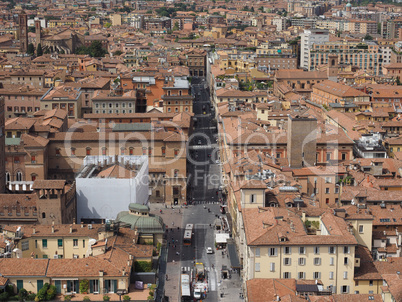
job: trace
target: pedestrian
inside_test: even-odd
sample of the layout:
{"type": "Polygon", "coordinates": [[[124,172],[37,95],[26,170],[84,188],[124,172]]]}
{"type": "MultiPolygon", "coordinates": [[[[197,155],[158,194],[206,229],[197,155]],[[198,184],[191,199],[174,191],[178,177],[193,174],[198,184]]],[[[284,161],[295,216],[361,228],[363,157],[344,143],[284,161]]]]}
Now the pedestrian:
{"type": "Polygon", "coordinates": [[[166,274],[166,281],[168,281],[168,274],[166,274]]]}

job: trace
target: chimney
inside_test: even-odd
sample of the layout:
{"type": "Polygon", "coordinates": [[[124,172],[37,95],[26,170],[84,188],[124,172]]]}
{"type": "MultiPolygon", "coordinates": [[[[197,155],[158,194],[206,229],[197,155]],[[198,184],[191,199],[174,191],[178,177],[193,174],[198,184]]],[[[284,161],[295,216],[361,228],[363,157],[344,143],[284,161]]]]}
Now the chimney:
{"type": "Polygon", "coordinates": [[[123,267],[122,274],[124,277],[126,273],[124,268],[123,267]]]}
{"type": "Polygon", "coordinates": [[[73,224],[76,224],[76,221],[74,217],[73,220],[73,224]]]}
{"type": "Polygon", "coordinates": [[[73,231],[72,224],[70,224],[70,229],[69,233],[71,234],[73,231]]]}
{"type": "Polygon", "coordinates": [[[85,223],[81,222],[81,228],[84,228],[84,224],[85,223]]]}
{"type": "Polygon", "coordinates": [[[51,228],[51,233],[54,233],[54,225],[52,225],[51,228]]]}
{"type": "Polygon", "coordinates": [[[52,226],[56,225],[55,224],[53,219],[52,222],[52,226]]]}
{"type": "Polygon", "coordinates": [[[36,226],[34,224],[33,229],[33,234],[37,233],[36,232],[36,226]]]}
{"type": "Polygon", "coordinates": [[[129,259],[128,261],[127,259],[127,266],[130,267],[130,263],[131,264],[129,259]]]}

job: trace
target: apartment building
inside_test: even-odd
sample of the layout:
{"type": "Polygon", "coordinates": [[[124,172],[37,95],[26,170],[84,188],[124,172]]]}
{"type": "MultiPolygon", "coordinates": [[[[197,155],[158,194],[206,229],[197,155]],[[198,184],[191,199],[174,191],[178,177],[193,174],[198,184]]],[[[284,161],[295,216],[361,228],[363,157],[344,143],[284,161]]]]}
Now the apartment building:
{"type": "Polygon", "coordinates": [[[330,42],[326,41],[319,44],[317,43],[312,43],[315,45],[310,45],[309,54],[306,65],[305,65],[308,70],[313,70],[322,65],[327,65],[329,62],[329,56],[334,55],[338,55],[338,62],[340,65],[344,64],[348,64],[356,66],[365,71],[369,71],[376,75],[382,74],[382,68],[383,60],[381,48],[377,43],[369,41],[364,43],[358,42],[330,42]]]}
{"type": "MultiPolygon", "coordinates": [[[[339,203],[339,197],[340,189],[339,180],[343,179],[346,175],[346,169],[341,166],[320,166],[316,167],[312,167],[299,169],[293,169],[292,172],[294,178],[302,187],[300,191],[308,196],[314,195],[315,200],[317,200],[322,208],[335,205],[339,203]]],[[[345,161],[348,154],[345,151],[345,161]]]]}
{"type": "Polygon", "coordinates": [[[96,114],[124,114],[129,113],[127,114],[135,113],[136,103],[136,91],[132,90],[124,93],[122,95],[118,95],[105,90],[98,90],[93,94],[92,101],[92,111],[96,114]]]}
{"type": "Polygon", "coordinates": [[[71,87],[67,85],[56,87],[50,89],[44,94],[40,100],[41,108],[47,110],[57,109],[61,109],[67,111],[68,117],[71,118],[81,118],[82,116],[81,110],[82,104],[82,93],[79,88],[71,87]]]}
{"type": "Polygon", "coordinates": [[[329,32],[325,30],[312,29],[310,30],[304,30],[304,33],[301,34],[301,40],[300,67],[306,69],[311,70],[309,67],[310,55],[310,51],[312,47],[313,44],[319,45],[321,44],[329,41],[329,32]]]}
{"type": "Polygon", "coordinates": [[[353,293],[353,283],[355,263],[355,250],[357,243],[356,239],[349,231],[347,224],[343,219],[328,212],[323,213],[319,218],[311,221],[317,228],[307,227],[306,219],[298,216],[288,209],[276,208],[247,208],[242,210],[244,225],[244,254],[248,256],[244,264],[243,274],[246,281],[254,278],[313,279],[320,280],[323,284],[325,289],[330,290],[334,293],[344,294],[353,293]]]}
{"type": "Polygon", "coordinates": [[[189,83],[186,77],[166,77],[163,87],[164,94],[162,95],[163,107],[164,113],[170,113],[193,112],[193,96],[189,93],[190,87],[189,83]]]}

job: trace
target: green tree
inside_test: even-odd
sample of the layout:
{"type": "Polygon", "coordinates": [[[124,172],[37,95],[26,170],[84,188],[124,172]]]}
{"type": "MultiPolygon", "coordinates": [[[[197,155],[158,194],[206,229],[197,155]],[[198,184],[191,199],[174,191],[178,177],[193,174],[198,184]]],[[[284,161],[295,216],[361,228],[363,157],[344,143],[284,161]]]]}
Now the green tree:
{"type": "Polygon", "coordinates": [[[96,11],[96,9],[97,8],[93,7],[92,6],[91,11],[96,11]]]}
{"type": "Polygon", "coordinates": [[[118,50],[114,52],[113,55],[116,56],[120,56],[122,53],[122,51],[118,50]]]}
{"type": "Polygon", "coordinates": [[[173,29],[173,31],[175,31],[179,30],[179,26],[178,22],[175,22],[173,29]]]}
{"type": "Polygon", "coordinates": [[[264,7],[262,6],[257,9],[262,12],[264,11],[264,7]]]}
{"type": "Polygon", "coordinates": [[[399,75],[396,79],[396,83],[398,86],[402,85],[401,80],[400,82],[400,78],[399,75]]]}
{"type": "Polygon", "coordinates": [[[107,21],[104,25],[105,28],[110,28],[112,25],[112,23],[108,22],[107,21]]]}
{"type": "Polygon", "coordinates": [[[371,35],[367,34],[366,34],[364,38],[366,40],[373,40],[373,37],[371,35]]]}
{"type": "Polygon", "coordinates": [[[33,55],[35,51],[35,47],[34,47],[33,43],[29,43],[28,45],[27,52],[28,54],[33,55]]]}
{"type": "Polygon", "coordinates": [[[35,33],[35,26],[29,26],[28,28],[28,32],[35,33]]]}
{"type": "Polygon", "coordinates": [[[378,22],[377,25],[377,34],[381,34],[381,22],[378,22]]]}
{"type": "Polygon", "coordinates": [[[39,43],[37,47],[36,54],[38,57],[43,55],[43,52],[41,44],[39,43]]]}

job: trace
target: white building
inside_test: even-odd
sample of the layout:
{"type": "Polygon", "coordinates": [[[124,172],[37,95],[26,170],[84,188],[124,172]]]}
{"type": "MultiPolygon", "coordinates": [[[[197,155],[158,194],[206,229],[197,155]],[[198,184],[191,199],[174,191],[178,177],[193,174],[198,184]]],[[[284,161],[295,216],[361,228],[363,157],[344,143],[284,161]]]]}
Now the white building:
{"type": "Polygon", "coordinates": [[[286,19],[282,17],[280,18],[275,18],[272,20],[272,24],[276,26],[276,31],[281,31],[286,30],[286,19]]]}
{"type": "Polygon", "coordinates": [[[309,29],[303,31],[305,32],[301,34],[301,53],[300,66],[307,69],[309,68],[310,52],[310,50],[313,44],[321,44],[329,41],[329,32],[326,30],[309,29]]]}
{"type": "Polygon", "coordinates": [[[119,212],[126,211],[130,203],[135,203],[147,206],[149,195],[148,160],[148,156],[87,156],[84,160],[83,168],[76,179],[77,209],[77,214],[78,222],[84,221],[88,223],[98,223],[105,219],[110,219],[114,220],[119,212]]]}

